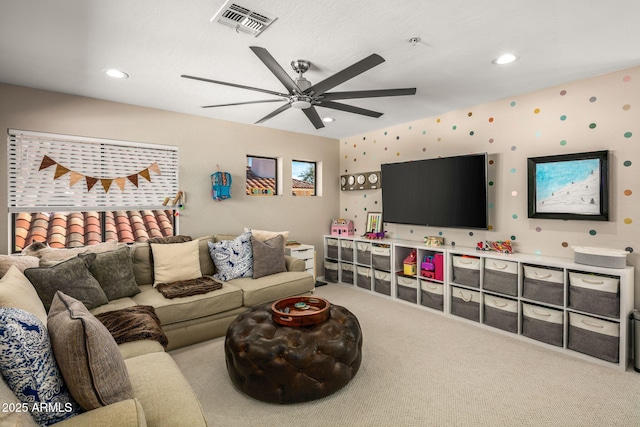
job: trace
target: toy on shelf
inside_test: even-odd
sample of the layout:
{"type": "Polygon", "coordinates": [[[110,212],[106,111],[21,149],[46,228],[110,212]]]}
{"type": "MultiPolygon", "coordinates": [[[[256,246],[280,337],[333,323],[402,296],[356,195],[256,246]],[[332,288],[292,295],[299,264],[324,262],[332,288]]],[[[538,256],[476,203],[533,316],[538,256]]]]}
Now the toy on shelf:
{"type": "Polygon", "coordinates": [[[373,240],[377,240],[384,239],[386,234],[386,231],[382,231],[378,232],[370,232],[366,233],[361,237],[364,237],[373,240]]]}
{"type": "Polygon", "coordinates": [[[339,218],[332,221],[331,232],[331,236],[354,236],[354,226],[352,220],[339,218]]]}
{"type": "Polygon", "coordinates": [[[405,275],[409,275],[411,276],[416,275],[417,271],[417,254],[416,250],[412,250],[410,254],[403,260],[403,265],[404,269],[403,270],[405,275]]]}
{"type": "Polygon", "coordinates": [[[513,250],[512,245],[510,240],[506,240],[504,241],[490,241],[478,242],[476,249],[484,251],[494,251],[507,254],[512,254],[513,250]]]}
{"type": "Polygon", "coordinates": [[[443,246],[444,244],[444,237],[434,236],[425,236],[424,241],[424,242],[426,246],[435,247],[443,246]]]}

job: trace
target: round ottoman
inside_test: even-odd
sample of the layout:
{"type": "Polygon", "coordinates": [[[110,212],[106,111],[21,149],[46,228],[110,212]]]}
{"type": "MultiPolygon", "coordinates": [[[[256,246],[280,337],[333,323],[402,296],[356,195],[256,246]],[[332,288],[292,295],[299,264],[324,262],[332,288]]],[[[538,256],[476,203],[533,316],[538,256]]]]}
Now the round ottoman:
{"type": "Polygon", "coordinates": [[[331,305],[329,319],[316,325],[297,327],[283,326],[272,321],[271,302],[241,314],[232,322],[227,331],[225,343],[225,354],[227,367],[231,380],[237,388],[246,394],[261,401],[280,403],[291,403],[308,401],[328,396],[346,385],[357,374],[361,361],[362,335],[358,319],[344,307],[331,305]]]}

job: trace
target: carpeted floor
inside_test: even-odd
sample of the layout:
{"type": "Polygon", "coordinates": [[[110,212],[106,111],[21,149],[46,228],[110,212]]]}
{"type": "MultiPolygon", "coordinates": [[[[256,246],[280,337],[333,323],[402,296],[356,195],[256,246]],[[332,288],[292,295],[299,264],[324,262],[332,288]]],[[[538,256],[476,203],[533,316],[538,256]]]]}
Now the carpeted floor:
{"type": "Polygon", "coordinates": [[[640,426],[640,375],[630,367],[626,372],[621,372],[497,333],[391,300],[342,284],[330,284],[316,289],[316,295],[349,309],[359,319],[364,337],[362,365],[357,375],[345,388],[326,398],[311,402],[289,405],[269,404],[252,399],[237,391],[228,378],[224,357],[224,337],[170,352],[201,401],[209,427],[270,425],[335,426],[578,426],[640,426]]]}

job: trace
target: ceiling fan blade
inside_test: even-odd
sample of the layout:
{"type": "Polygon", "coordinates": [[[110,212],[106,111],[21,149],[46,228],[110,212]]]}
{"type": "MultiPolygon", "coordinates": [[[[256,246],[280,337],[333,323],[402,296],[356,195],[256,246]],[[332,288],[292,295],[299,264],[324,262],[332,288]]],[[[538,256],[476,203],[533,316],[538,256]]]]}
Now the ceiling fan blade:
{"type": "Polygon", "coordinates": [[[273,117],[290,108],[292,104],[288,103],[287,103],[275,110],[270,113],[256,122],[254,124],[258,124],[268,120],[269,119],[273,117]]]}
{"type": "Polygon", "coordinates": [[[372,54],[366,58],[348,67],[328,78],[310,87],[303,92],[308,95],[312,93],[316,96],[324,94],[327,91],[364,72],[380,64],[385,61],[382,57],[376,54],[372,54]]]}
{"type": "Polygon", "coordinates": [[[288,102],[288,100],[284,99],[277,99],[279,100],[273,99],[275,100],[264,100],[252,101],[233,103],[224,104],[210,105],[200,107],[202,108],[211,108],[218,107],[235,106],[239,105],[256,104],[262,103],[279,102],[288,102]]]}
{"type": "Polygon", "coordinates": [[[238,84],[214,80],[198,77],[187,75],[181,75],[181,77],[195,80],[217,84],[246,89],[274,95],[284,97],[290,96],[289,95],[265,89],[257,88],[238,84]]]}
{"type": "Polygon", "coordinates": [[[319,129],[325,127],[316,109],[312,106],[310,107],[302,110],[307,117],[309,119],[316,129],[319,129]]]}
{"type": "Polygon", "coordinates": [[[322,107],[353,113],[367,116],[377,118],[383,115],[383,113],[378,112],[362,108],[344,104],[330,101],[323,101],[316,106],[322,107]]]}
{"type": "Polygon", "coordinates": [[[401,89],[394,89],[372,90],[357,91],[337,92],[325,93],[320,100],[324,101],[329,100],[352,99],[361,98],[382,97],[395,96],[416,95],[416,88],[405,88],[401,89]]]}
{"type": "Polygon", "coordinates": [[[290,94],[299,93],[301,92],[297,85],[266,49],[258,46],[250,46],[250,48],[285,87],[289,92],[290,94]]]}

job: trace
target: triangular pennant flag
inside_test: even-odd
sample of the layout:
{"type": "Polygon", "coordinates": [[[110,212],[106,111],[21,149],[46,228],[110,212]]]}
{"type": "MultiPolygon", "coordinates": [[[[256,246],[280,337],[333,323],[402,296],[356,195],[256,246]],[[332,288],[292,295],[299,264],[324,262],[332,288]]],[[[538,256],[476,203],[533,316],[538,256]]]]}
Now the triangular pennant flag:
{"type": "Polygon", "coordinates": [[[122,192],[123,191],[125,190],[126,178],[124,177],[118,177],[120,178],[115,178],[114,180],[122,192]]]}
{"type": "Polygon", "coordinates": [[[69,169],[59,164],[56,164],[56,170],[54,176],[54,180],[59,178],[69,172],[69,169]]]}
{"type": "Polygon", "coordinates": [[[86,180],[88,191],[92,191],[91,190],[96,183],[97,183],[98,180],[99,179],[87,176],[85,178],[86,180]]]}
{"type": "Polygon", "coordinates": [[[83,175],[73,171],[71,171],[70,178],[70,187],[72,187],[84,177],[83,175]]]}
{"type": "Polygon", "coordinates": [[[132,182],[135,187],[138,187],[138,175],[136,174],[131,175],[127,176],[127,179],[131,182],[132,182]]]}
{"type": "Polygon", "coordinates": [[[102,179],[100,180],[105,191],[105,193],[108,193],[110,187],[113,181],[113,179],[102,179]]]}
{"type": "Polygon", "coordinates": [[[148,169],[158,174],[159,175],[161,175],[160,169],[158,164],[159,163],[155,162],[151,165],[150,165],[148,169]]]}
{"type": "Polygon", "coordinates": [[[39,170],[45,169],[57,163],[49,157],[45,155],[43,158],[43,159],[39,168],[39,170]]]}
{"type": "Polygon", "coordinates": [[[150,174],[149,172],[149,168],[148,168],[139,172],[138,174],[144,178],[148,181],[151,182],[150,174]]]}

